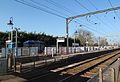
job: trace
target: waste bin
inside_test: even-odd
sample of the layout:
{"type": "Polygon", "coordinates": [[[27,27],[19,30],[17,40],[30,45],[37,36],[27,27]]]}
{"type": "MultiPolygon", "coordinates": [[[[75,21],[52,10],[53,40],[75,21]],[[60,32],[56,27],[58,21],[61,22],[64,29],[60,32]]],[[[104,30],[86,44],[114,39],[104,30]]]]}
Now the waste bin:
{"type": "Polygon", "coordinates": [[[0,58],[0,75],[6,74],[7,72],[7,67],[8,69],[7,63],[7,59],[5,58],[0,58]]]}

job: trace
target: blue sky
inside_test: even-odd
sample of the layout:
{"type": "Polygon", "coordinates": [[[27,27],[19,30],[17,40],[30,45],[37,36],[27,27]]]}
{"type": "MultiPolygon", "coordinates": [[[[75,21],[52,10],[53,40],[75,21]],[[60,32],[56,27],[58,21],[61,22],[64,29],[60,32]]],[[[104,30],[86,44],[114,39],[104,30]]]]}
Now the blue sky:
{"type": "MultiPolygon", "coordinates": [[[[31,32],[35,32],[40,33],[38,32],[43,32],[50,35],[57,36],[66,36],[66,23],[65,19],[42,11],[25,5],[17,2],[14,0],[1,0],[0,3],[0,31],[10,31],[10,28],[7,24],[11,16],[13,19],[14,27],[18,27],[21,28],[21,31],[31,32]]],[[[120,37],[118,36],[120,32],[120,10],[119,10],[115,11],[104,13],[99,14],[85,17],[74,19],[80,24],[75,23],[74,20],[69,23],[69,35],[72,36],[75,30],[81,28],[82,28],[86,29],[90,31],[96,36],[107,36],[107,38],[114,40],[119,41],[120,37]],[[82,25],[85,27],[80,27],[78,26],[82,25]],[[114,13],[116,12],[116,14],[114,13]],[[92,27],[92,31],[91,29],[92,27]],[[116,36],[117,34],[117,38],[116,36]],[[96,23],[98,24],[95,24],[96,23]]],[[[99,10],[103,10],[101,9],[111,8],[111,6],[108,0],[32,0],[35,2],[39,3],[40,5],[34,3],[30,0],[17,0],[20,1],[26,1],[30,3],[28,4],[33,4],[38,6],[44,10],[46,10],[65,17],[69,17],[81,14],[87,13],[90,11],[96,11],[96,7],[98,11],[99,10]],[[82,5],[82,6],[80,5],[81,3],[82,5]],[[50,10],[51,8],[52,10],[52,11],[50,10]],[[82,7],[84,6],[85,8],[82,7]],[[86,8],[88,9],[85,9],[86,8]]],[[[120,6],[120,1],[118,0],[109,0],[112,4],[115,7],[120,6]]]]}

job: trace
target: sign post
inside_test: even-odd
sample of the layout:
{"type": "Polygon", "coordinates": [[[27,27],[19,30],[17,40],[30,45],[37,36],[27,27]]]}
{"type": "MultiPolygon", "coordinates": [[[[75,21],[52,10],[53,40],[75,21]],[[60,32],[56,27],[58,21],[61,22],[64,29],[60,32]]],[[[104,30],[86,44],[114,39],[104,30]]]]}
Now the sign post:
{"type": "Polygon", "coordinates": [[[59,51],[59,47],[58,49],[59,45],[59,42],[64,42],[66,40],[63,38],[57,38],[56,49],[58,55],[59,51]]]}

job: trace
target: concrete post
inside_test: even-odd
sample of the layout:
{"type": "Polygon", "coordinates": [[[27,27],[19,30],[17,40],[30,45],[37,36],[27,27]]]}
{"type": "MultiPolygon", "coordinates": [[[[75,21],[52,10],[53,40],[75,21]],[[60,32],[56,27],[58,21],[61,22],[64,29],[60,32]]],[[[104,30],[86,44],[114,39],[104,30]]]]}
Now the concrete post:
{"type": "Polygon", "coordinates": [[[115,69],[114,68],[110,68],[110,72],[111,76],[110,82],[115,82],[115,69]]]}
{"type": "Polygon", "coordinates": [[[99,72],[99,82],[103,82],[103,80],[102,69],[100,67],[99,72]]]}
{"type": "Polygon", "coordinates": [[[47,48],[45,46],[45,49],[44,52],[45,50],[44,54],[47,55],[47,48]]]}
{"type": "Polygon", "coordinates": [[[54,55],[54,48],[51,49],[52,54],[52,58],[54,55]]]}

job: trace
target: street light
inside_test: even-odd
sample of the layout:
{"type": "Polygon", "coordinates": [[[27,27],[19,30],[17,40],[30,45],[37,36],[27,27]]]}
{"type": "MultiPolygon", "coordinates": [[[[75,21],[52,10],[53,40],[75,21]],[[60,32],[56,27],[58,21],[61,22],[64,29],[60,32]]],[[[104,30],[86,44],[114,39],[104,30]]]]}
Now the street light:
{"type": "Polygon", "coordinates": [[[13,17],[10,17],[9,23],[7,23],[7,25],[11,26],[11,44],[13,40],[13,17]]]}
{"type": "MultiPolygon", "coordinates": [[[[8,53],[10,53],[10,56],[8,56],[8,62],[10,67],[10,71],[12,69],[12,65],[13,57],[13,18],[11,16],[10,19],[8,23],[6,24],[9,25],[11,28],[11,37],[9,42],[11,43],[9,43],[11,50],[9,51],[12,51],[8,53]]],[[[7,45],[7,41],[6,44],[7,45]]],[[[6,47],[7,47],[8,46],[6,46],[6,47]]]]}
{"type": "Polygon", "coordinates": [[[76,47],[75,49],[76,45],[76,40],[75,42],[76,38],[77,31],[75,31],[74,34],[74,44],[73,45],[74,49],[74,53],[76,53],[75,50],[76,52],[76,47]]]}
{"type": "Polygon", "coordinates": [[[75,42],[77,31],[75,31],[74,36],[74,48],[75,46],[76,40],[75,42]]]}
{"type": "Polygon", "coordinates": [[[88,42],[89,44],[88,39],[89,34],[86,34],[86,51],[88,51],[88,42]]]}
{"type": "Polygon", "coordinates": [[[98,49],[100,49],[100,37],[98,37],[98,49]]]}

